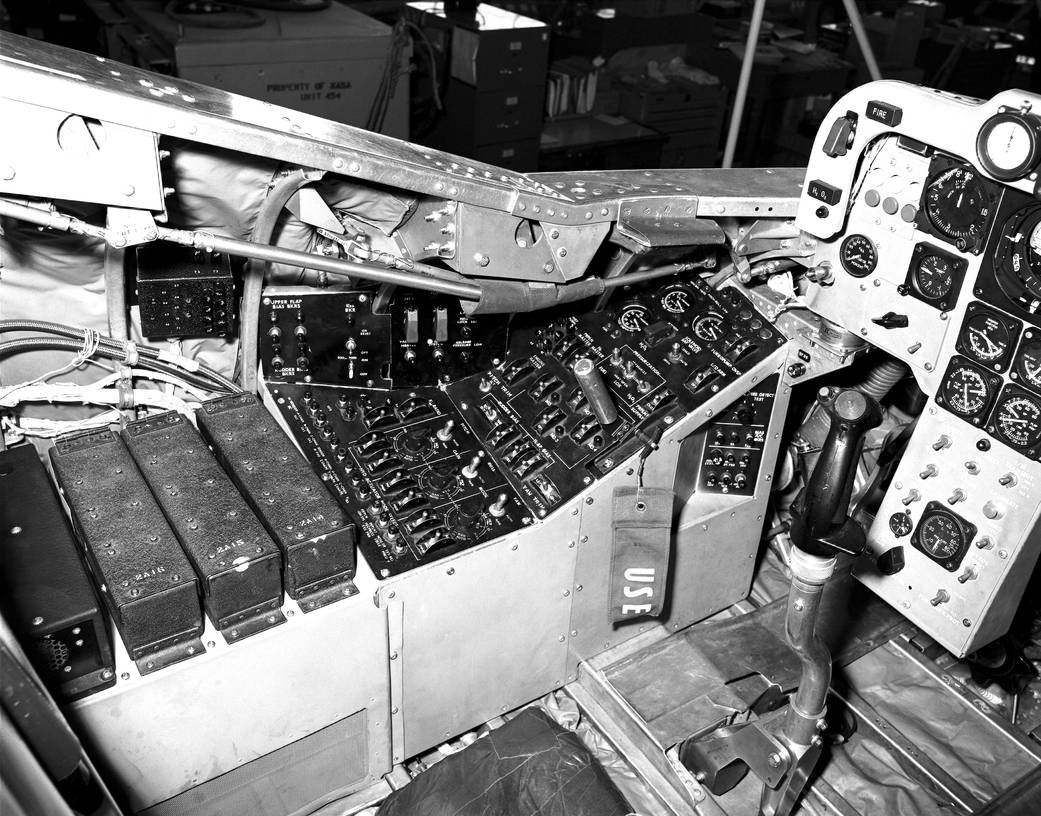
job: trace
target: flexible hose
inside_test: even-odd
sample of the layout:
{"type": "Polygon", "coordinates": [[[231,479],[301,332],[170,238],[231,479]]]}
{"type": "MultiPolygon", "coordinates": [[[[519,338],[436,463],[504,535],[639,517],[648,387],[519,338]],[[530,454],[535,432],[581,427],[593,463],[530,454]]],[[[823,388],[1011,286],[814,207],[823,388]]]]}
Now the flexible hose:
{"type": "Polygon", "coordinates": [[[903,377],[907,371],[907,366],[898,360],[890,359],[875,366],[869,373],[862,384],[856,388],[876,400],[881,400],[903,377]]]}
{"type": "MultiPolygon", "coordinates": [[[[239,379],[244,390],[255,393],[257,386],[259,319],[263,285],[271,265],[270,261],[255,260],[249,263],[244,274],[239,337],[241,368],[239,379]]],[[[320,179],[325,173],[298,169],[275,182],[259,210],[251,238],[252,242],[266,245],[270,243],[278,219],[283,209],[294,194],[307,184],[320,179]]]]}

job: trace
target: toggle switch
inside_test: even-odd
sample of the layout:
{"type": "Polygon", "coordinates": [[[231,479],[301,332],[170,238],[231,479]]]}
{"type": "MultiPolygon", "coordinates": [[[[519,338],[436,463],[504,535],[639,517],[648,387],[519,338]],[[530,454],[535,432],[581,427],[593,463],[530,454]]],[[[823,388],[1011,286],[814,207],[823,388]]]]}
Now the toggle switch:
{"type": "Polygon", "coordinates": [[[963,501],[967,498],[967,494],[962,488],[956,488],[947,500],[948,504],[953,505],[957,504],[963,501]]]}
{"type": "Polygon", "coordinates": [[[985,517],[990,520],[1000,519],[1004,515],[1000,507],[994,502],[988,500],[983,506],[982,511],[985,517]]]}
{"type": "Polygon", "coordinates": [[[500,493],[498,496],[496,501],[488,507],[488,512],[494,517],[500,517],[505,514],[508,501],[508,496],[504,493],[500,493]]]}
{"type": "Polygon", "coordinates": [[[934,477],[938,474],[938,470],[936,466],[932,464],[928,464],[925,468],[920,474],[920,478],[924,480],[929,478],[934,477]]]}
{"type": "Polygon", "coordinates": [[[906,506],[908,506],[914,502],[920,500],[921,496],[920,492],[916,489],[911,489],[906,496],[902,499],[902,503],[906,506]]]}
{"type": "Polygon", "coordinates": [[[436,432],[436,437],[443,442],[449,441],[452,437],[452,433],[455,423],[453,419],[448,419],[443,427],[436,432]]]}
{"type": "Polygon", "coordinates": [[[943,433],[932,445],[933,450],[938,451],[945,449],[951,446],[952,442],[949,436],[943,433]]]}
{"type": "Polygon", "coordinates": [[[959,583],[964,584],[977,578],[977,573],[975,567],[969,566],[959,575],[957,579],[959,583]]]}
{"type": "Polygon", "coordinates": [[[468,479],[472,479],[476,477],[478,473],[478,469],[485,455],[485,451],[479,451],[476,455],[472,457],[469,464],[463,467],[461,472],[464,477],[468,479]]]}
{"type": "Polygon", "coordinates": [[[988,536],[983,536],[977,540],[975,547],[981,550],[988,550],[993,549],[994,543],[992,539],[988,536]]]}
{"type": "Polygon", "coordinates": [[[1017,477],[1009,471],[998,478],[998,483],[1005,487],[1014,487],[1017,483],[1017,477]]]}
{"type": "Polygon", "coordinates": [[[950,595],[946,590],[940,589],[934,597],[930,601],[931,605],[935,607],[947,602],[950,600],[950,595]]]}

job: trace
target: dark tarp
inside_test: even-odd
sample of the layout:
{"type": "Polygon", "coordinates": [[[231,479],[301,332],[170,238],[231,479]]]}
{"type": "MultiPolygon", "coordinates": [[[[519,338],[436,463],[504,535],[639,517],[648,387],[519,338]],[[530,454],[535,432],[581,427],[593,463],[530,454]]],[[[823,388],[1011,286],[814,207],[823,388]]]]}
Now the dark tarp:
{"type": "Polygon", "coordinates": [[[384,801],[376,816],[623,816],[632,812],[619,791],[577,736],[551,720],[541,709],[527,708],[501,728],[495,729],[460,752],[442,760],[384,801]]]}

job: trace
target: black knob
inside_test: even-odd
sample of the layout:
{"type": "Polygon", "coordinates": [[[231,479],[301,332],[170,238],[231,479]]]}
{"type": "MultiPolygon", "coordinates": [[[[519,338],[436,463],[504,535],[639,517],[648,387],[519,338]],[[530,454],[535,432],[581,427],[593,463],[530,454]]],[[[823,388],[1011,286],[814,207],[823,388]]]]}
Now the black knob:
{"type": "Polygon", "coordinates": [[[880,555],[877,560],[877,565],[880,572],[886,575],[894,575],[901,571],[905,566],[904,547],[899,545],[889,549],[880,555]]]}

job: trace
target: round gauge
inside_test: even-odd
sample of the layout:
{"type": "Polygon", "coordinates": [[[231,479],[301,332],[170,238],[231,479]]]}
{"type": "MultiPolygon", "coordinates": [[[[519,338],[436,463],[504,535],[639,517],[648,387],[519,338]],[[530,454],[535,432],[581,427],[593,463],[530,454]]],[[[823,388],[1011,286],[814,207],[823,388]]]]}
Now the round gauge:
{"type": "Polygon", "coordinates": [[[992,396],[991,388],[984,374],[969,365],[956,365],[949,370],[941,387],[941,392],[947,406],[955,413],[964,417],[979,416],[984,412],[992,396]]]}
{"type": "Polygon", "coordinates": [[[679,314],[685,313],[690,308],[692,299],[689,291],[685,289],[672,289],[663,294],[660,301],[663,308],[670,313],[679,314]]]}
{"type": "Polygon", "coordinates": [[[994,258],[997,282],[1004,293],[1020,307],[1033,314],[1041,308],[1041,207],[1031,205],[1012,215],[1005,224],[994,258]]]}
{"type": "Polygon", "coordinates": [[[962,242],[973,241],[982,234],[989,211],[988,197],[982,181],[969,167],[957,166],[939,172],[928,183],[926,189],[926,210],[929,220],[937,231],[951,239],[962,242]]]}
{"type": "Polygon", "coordinates": [[[916,288],[923,296],[932,300],[939,300],[947,297],[953,288],[955,269],[954,265],[950,259],[936,254],[925,254],[917,260],[912,273],[912,279],[916,288]]]}
{"type": "Polygon", "coordinates": [[[1028,340],[1026,336],[1016,356],[1013,366],[1015,374],[1022,383],[1041,392],[1041,338],[1033,337],[1028,340]]]}
{"type": "Polygon", "coordinates": [[[994,413],[994,424],[997,435],[1015,448],[1031,448],[1041,443],[1041,403],[1027,394],[1014,391],[1006,393],[997,406],[994,413]]]}
{"type": "Polygon", "coordinates": [[[858,278],[864,277],[872,273],[876,267],[878,259],[877,250],[874,243],[866,236],[859,234],[851,234],[844,239],[840,247],[840,261],[844,269],[851,275],[858,278]]]}
{"type": "Polygon", "coordinates": [[[618,325],[626,331],[634,334],[642,331],[651,322],[649,312],[646,306],[640,303],[631,303],[621,307],[617,319],[618,325]]]}
{"type": "Polygon", "coordinates": [[[1002,359],[1007,353],[1012,341],[1010,332],[1006,324],[988,313],[978,312],[966,320],[962,330],[961,341],[966,352],[981,362],[989,363],[1002,359]]]}
{"type": "Polygon", "coordinates": [[[1039,136],[1037,119],[1021,112],[1001,112],[989,118],[979,130],[976,143],[977,155],[984,170],[999,180],[1010,181],[1024,177],[1036,166],[1041,155],[1041,140],[1039,136]]]}
{"type": "Polygon", "coordinates": [[[720,340],[725,334],[725,327],[724,318],[716,312],[709,312],[702,315],[695,320],[692,325],[692,329],[695,335],[704,342],[714,342],[720,340]]]}
{"type": "Polygon", "coordinates": [[[941,510],[933,510],[922,518],[917,533],[917,540],[922,549],[929,555],[939,561],[944,561],[954,558],[967,546],[964,529],[952,515],[941,510]]]}
{"type": "Polygon", "coordinates": [[[912,530],[912,522],[910,516],[905,512],[897,512],[892,514],[889,521],[889,526],[891,531],[895,537],[899,538],[910,534],[912,530]]]}

